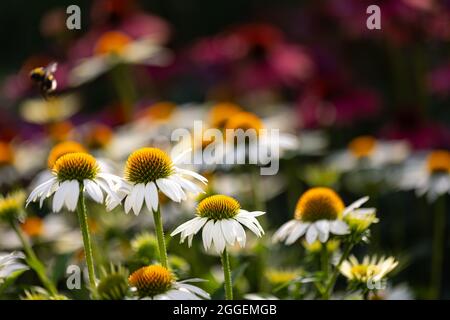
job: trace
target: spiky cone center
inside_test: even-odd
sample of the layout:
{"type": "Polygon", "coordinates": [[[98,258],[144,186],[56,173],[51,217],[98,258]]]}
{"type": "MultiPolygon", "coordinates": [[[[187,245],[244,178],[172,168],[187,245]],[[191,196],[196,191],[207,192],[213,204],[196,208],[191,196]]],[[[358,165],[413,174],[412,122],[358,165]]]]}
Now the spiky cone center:
{"type": "Polygon", "coordinates": [[[95,46],[94,53],[98,55],[108,54],[112,54],[119,55],[123,53],[126,47],[132,40],[129,36],[121,32],[117,31],[108,31],[103,34],[98,40],[95,46]]]}
{"type": "Polygon", "coordinates": [[[38,217],[27,217],[23,223],[20,226],[24,233],[28,235],[30,237],[37,237],[42,235],[44,230],[44,224],[42,219],[38,217]]]}
{"type": "Polygon", "coordinates": [[[130,275],[128,281],[131,286],[136,288],[139,296],[142,297],[152,297],[156,295],[164,293],[171,289],[175,279],[172,273],[166,268],[162,266],[158,265],[150,265],[139,269],[130,275]]]}
{"type": "Polygon", "coordinates": [[[9,165],[13,163],[14,157],[13,149],[12,148],[8,143],[0,142],[0,167],[5,165],[9,165]]]}
{"type": "Polygon", "coordinates": [[[223,195],[214,195],[204,199],[198,204],[197,209],[197,214],[201,217],[205,217],[210,219],[217,220],[229,219],[234,217],[238,214],[241,207],[238,201],[231,197],[223,195]]]}
{"type": "Polygon", "coordinates": [[[345,207],[343,202],[339,195],[331,189],[319,187],[310,189],[303,194],[298,201],[295,212],[295,218],[307,222],[312,222],[325,219],[326,220],[334,220],[341,217],[341,215],[345,207]]]}
{"type": "Polygon", "coordinates": [[[169,119],[171,115],[172,115],[176,108],[176,104],[169,102],[158,102],[148,107],[146,111],[145,110],[145,115],[151,120],[165,120],[169,119]]]}
{"type": "Polygon", "coordinates": [[[235,115],[242,112],[242,108],[235,104],[231,103],[223,102],[225,103],[218,103],[212,107],[209,113],[209,120],[211,128],[216,128],[220,129],[224,128],[227,121],[235,115]]]}
{"type": "Polygon", "coordinates": [[[354,139],[349,143],[348,148],[353,155],[357,158],[362,158],[369,157],[373,152],[376,146],[377,142],[377,141],[374,137],[370,136],[361,136],[354,139]]]}
{"type": "Polygon", "coordinates": [[[252,113],[248,112],[241,112],[236,114],[235,114],[229,119],[225,125],[226,129],[232,129],[234,130],[241,129],[245,131],[249,130],[255,130],[258,135],[263,128],[264,130],[264,125],[261,119],[256,115],[252,113]]]}
{"type": "Polygon", "coordinates": [[[85,153],[69,153],[59,158],[56,162],[53,168],[53,171],[56,175],[59,181],[67,181],[74,180],[83,181],[84,179],[88,179],[92,180],[95,179],[99,171],[99,168],[97,162],[94,157],[89,154],[85,153]]]}
{"type": "Polygon", "coordinates": [[[125,177],[127,180],[136,184],[141,183],[148,183],[152,181],[156,181],[157,179],[166,178],[173,173],[173,163],[169,156],[163,151],[157,148],[141,148],[130,155],[127,161],[125,171],[125,177]]]}
{"type": "Polygon", "coordinates": [[[52,169],[58,159],[62,156],[71,153],[87,153],[87,151],[80,143],[72,141],[64,141],[54,146],[50,151],[47,160],[47,164],[49,169],[52,169]]]}
{"type": "Polygon", "coordinates": [[[429,172],[433,174],[436,173],[450,173],[450,152],[445,150],[437,150],[430,153],[427,158],[427,168],[429,172]]]}

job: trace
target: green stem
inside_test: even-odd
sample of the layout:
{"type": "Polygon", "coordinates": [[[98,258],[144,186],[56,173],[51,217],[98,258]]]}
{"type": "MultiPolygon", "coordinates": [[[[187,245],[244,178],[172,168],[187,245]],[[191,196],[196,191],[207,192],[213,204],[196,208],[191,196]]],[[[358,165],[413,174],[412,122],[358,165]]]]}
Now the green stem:
{"type": "Polygon", "coordinates": [[[83,240],[85,257],[88,270],[90,286],[92,290],[96,288],[96,281],[94,265],[93,256],[92,245],[89,231],[87,215],[85,200],[83,193],[83,187],[81,184],[80,189],[80,196],[78,201],[77,210],[78,217],[83,240]]]}
{"type": "Polygon", "coordinates": [[[354,241],[350,240],[346,247],[337,264],[326,287],[324,291],[323,298],[324,299],[329,299],[330,296],[336,282],[337,278],[339,274],[339,269],[342,264],[349,255],[354,245],[354,241]]]}
{"type": "Polygon", "coordinates": [[[162,219],[159,206],[158,207],[157,211],[153,211],[153,215],[158,244],[159,249],[160,261],[163,267],[168,268],[168,262],[166,245],[165,241],[164,234],[162,219]]]}
{"type": "Polygon", "coordinates": [[[225,295],[226,300],[233,300],[233,291],[232,286],[231,271],[228,253],[226,247],[223,252],[221,257],[224,274],[225,295]]]}
{"type": "Polygon", "coordinates": [[[321,246],[321,265],[324,278],[324,282],[327,283],[328,277],[329,265],[328,252],[327,248],[326,243],[322,243],[321,246]]]}
{"type": "Polygon", "coordinates": [[[11,226],[19,238],[21,242],[29,263],[29,266],[35,271],[45,288],[54,296],[58,293],[56,288],[52,281],[48,277],[46,274],[44,265],[42,263],[38,258],[28,240],[21,229],[15,222],[11,221],[11,226]]]}
{"type": "Polygon", "coordinates": [[[442,279],[443,261],[444,248],[445,234],[445,226],[446,222],[445,211],[445,196],[441,196],[437,200],[435,204],[435,211],[434,222],[432,255],[431,278],[431,299],[438,299],[440,295],[442,279]]]}

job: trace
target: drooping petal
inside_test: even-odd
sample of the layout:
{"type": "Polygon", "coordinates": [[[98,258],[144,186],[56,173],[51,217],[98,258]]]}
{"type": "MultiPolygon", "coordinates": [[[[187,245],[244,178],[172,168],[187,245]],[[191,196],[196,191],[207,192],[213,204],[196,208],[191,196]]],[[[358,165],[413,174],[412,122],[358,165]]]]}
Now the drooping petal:
{"type": "Polygon", "coordinates": [[[93,181],[88,179],[85,179],[83,182],[85,189],[88,194],[94,201],[98,203],[102,203],[103,201],[103,194],[100,187],[93,181]]]}
{"type": "Polygon", "coordinates": [[[134,198],[133,205],[132,203],[134,213],[136,216],[139,215],[140,212],[142,208],[144,201],[144,196],[145,188],[144,184],[140,183],[136,185],[133,191],[135,193],[134,198]]]}
{"type": "Polygon", "coordinates": [[[309,225],[308,223],[304,223],[299,221],[297,221],[295,227],[292,228],[290,233],[285,242],[287,246],[292,244],[305,234],[306,230],[308,229],[309,225]]]}
{"type": "Polygon", "coordinates": [[[307,232],[306,233],[306,241],[310,244],[311,244],[315,241],[316,241],[318,234],[318,232],[314,224],[311,224],[308,228],[307,232]]]}
{"type": "Polygon", "coordinates": [[[343,235],[349,233],[349,228],[347,224],[344,221],[340,220],[336,220],[330,223],[330,231],[334,234],[339,235],[343,235]]]}
{"type": "Polygon", "coordinates": [[[213,237],[212,233],[213,233],[214,222],[213,220],[209,220],[203,227],[202,236],[203,245],[205,250],[208,250],[211,245],[212,241],[212,237],[213,237]]]}
{"type": "Polygon", "coordinates": [[[145,199],[146,205],[149,211],[156,211],[158,208],[159,202],[158,195],[158,191],[155,184],[153,182],[149,182],[145,187],[145,199]]]}
{"type": "Polygon", "coordinates": [[[65,204],[68,210],[71,211],[75,211],[76,208],[78,203],[80,188],[79,182],[76,180],[70,180],[67,186],[67,192],[65,198],[65,204]]]}
{"type": "Polygon", "coordinates": [[[62,209],[63,203],[64,205],[66,195],[69,189],[68,187],[69,185],[69,181],[63,181],[65,182],[61,183],[53,198],[53,203],[52,208],[53,212],[58,212],[62,209]]]}
{"type": "Polygon", "coordinates": [[[218,221],[220,222],[220,226],[224,237],[227,243],[233,246],[236,240],[236,236],[234,232],[234,228],[233,224],[230,220],[226,219],[225,219],[218,221]]]}

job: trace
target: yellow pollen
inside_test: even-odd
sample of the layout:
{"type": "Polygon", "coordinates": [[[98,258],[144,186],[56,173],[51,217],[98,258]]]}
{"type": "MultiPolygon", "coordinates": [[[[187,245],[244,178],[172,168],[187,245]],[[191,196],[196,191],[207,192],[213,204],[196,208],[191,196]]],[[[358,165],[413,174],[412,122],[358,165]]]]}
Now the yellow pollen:
{"type": "Polygon", "coordinates": [[[128,279],[130,286],[135,287],[140,297],[145,297],[149,296],[152,297],[156,295],[161,294],[169,290],[175,280],[173,274],[167,269],[159,265],[150,265],[139,269],[130,275],[128,279]]]}
{"type": "Polygon", "coordinates": [[[98,165],[94,157],[86,153],[70,153],[65,155],[64,155],[57,160],[53,168],[53,171],[57,176],[60,181],[64,181],[75,180],[81,181],[85,179],[94,180],[99,170],[98,165]]]}
{"type": "Polygon", "coordinates": [[[310,189],[303,194],[298,201],[294,215],[296,219],[311,222],[324,219],[329,220],[333,220],[339,218],[345,207],[343,202],[337,193],[329,188],[319,187],[310,189]]]}
{"type": "Polygon", "coordinates": [[[168,120],[176,108],[176,104],[170,102],[166,102],[162,101],[164,102],[159,102],[152,105],[146,109],[145,113],[148,118],[152,120],[168,120]]]}
{"type": "Polygon", "coordinates": [[[86,153],[87,151],[82,145],[77,142],[71,141],[65,141],[56,145],[51,149],[47,160],[48,168],[52,169],[57,160],[62,156],[71,153],[86,153]]]}
{"type": "Polygon", "coordinates": [[[37,217],[28,217],[20,226],[24,233],[28,235],[30,237],[34,237],[41,236],[43,233],[43,222],[41,218],[37,217]]]}
{"type": "Polygon", "coordinates": [[[238,214],[241,207],[238,201],[231,197],[224,195],[214,195],[204,199],[198,204],[197,209],[197,213],[200,217],[204,217],[216,220],[228,219],[232,218],[238,214]]]}
{"type": "Polygon", "coordinates": [[[374,265],[358,264],[360,265],[356,265],[351,268],[351,272],[355,277],[355,278],[363,280],[367,280],[371,278],[376,274],[379,272],[379,267],[375,265],[374,265]]]}
{"type": "Polygon", "coordinates": [[[241,112],[236,114],[235,114],[227,121],[225,125],[226,129],[241,129],[245,131],[249,129],[257,130],[257,134],[259,134],[259,130],[263,129],[264,127],[262,120],[256,115],[252,113],[248,112],[241,112]]]}
{"type": "Polygon", "coordinates": [[[427,162],[427,167],[429,172],[432,173],[450,173],[450,152],[445,150],[437,150],[432,152],[428,155],[427,162]]]}
{"type": "Polygon", "coordinates": [[[232,103],[225,102],[223,103],[218,103],[212,107],[209,113],[209,120],[211,127],[220,129],[225,127],[226,122],[232,117],[237,114],[243,112],[242,108],[237,105],[232,103]]]}
{"type": "Polygon", "coordinates": [[[93,126],[86,138],[86,142],[89,147],[93,149],[97,149],[105,147],[111,140],[113,135],[113,133],[110,127],[106,125],[100,124],[95,124],[97,125],[93,126]]]}
{"type": "Polygon", "coordinates": [[[98,40],[95,46],[94,53],[98,55],[105,54],[116,54],[120,55],[124,50],[127,45],[132,41],[130,37],[125,34],[121,32],[115,31],[110,31],[104,33],[98,40]]]}
{"type": "Polygon", "coordinates": [[[349,143],[348,147],[351,153],[357,158],[362,158],[370,156],[373,152],[376,146],[377,141],[374,137],[370,136],[361,136],[354,139],[349,143]]]}
{"type": "Polygon", "coordinates": [[[147,183],[162,178],[166,178],[172,174],[173,170],[173,163],[167,153],[157,148],[141,148],[130,155],[126,163],[125,174],[125,178],[129,181],[135,183],[147,183]]]}
{"type": "Polygon", "coordinates": [[[14,159],[12,147],[11,148],[10,144],[3,142],[0,141],[0,166],[4,165],[8,165],[12,164],[14,159]]]}

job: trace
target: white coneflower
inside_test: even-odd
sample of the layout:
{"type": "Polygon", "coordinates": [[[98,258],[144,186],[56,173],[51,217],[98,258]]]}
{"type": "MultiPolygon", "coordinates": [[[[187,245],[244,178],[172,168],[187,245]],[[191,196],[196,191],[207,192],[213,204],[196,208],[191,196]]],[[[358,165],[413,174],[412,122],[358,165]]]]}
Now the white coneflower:
{"type": "Polygon", "coordinates": [[[69,77],[69,83],[73,86],[78,86],[95,78],[113,68],[119,64],[130,64],[153,65],[163,66],[167,64],[171,61],[172,57],[171,53],[156,42],[150,38],[133,39],[121,31],[106,31],[98,40],[94,49],[94,55],[81,60],[78,63],[71,71],[69,77]]]}
{"type": "Polygon", "coordinates": [[[161,263],[164,267],[168,266],[166,249],[160,209],[159,196],[159,191],[176,203],[187,199],[186,191],[195,195],[203,192],[201,188],[187,178],[193,178],[205,184],[208,180],[195,172],[174,166],[182,155],[173,161],[167,153],[157,148],[141,148],[130,155],[126,163],[125,173],[125,177],[117,187],[117,193],[119,197],[119,201],[115,198],[108,198],[108,208],[111,209],[115,207],[124,199],[124,207],[126,214],[132,209],[136,216],[139,214],[145,204],[146,208],[153,213],[155,228],[158,239],[161,263]]]}
{"type": "Polygon", "coordinates": [[[85,192],[95,201],[102,204],[104,200],[104,193],[107,194],[108,199],[117,199],[114,201],[119,201],[116,194],[113,190],[120,179],[113,175],[102,172],[95,158],[86,153],[68,153],[58,158],[54,164],[51,178],[34,189],[29,196],[27,200],[27,205],[31,202],[40,200],[40,207],[46,198],[53,196],[52,211],[57,212],[61,211],[64,206],[70,211],[77,211],[84,244],[86,261],[88,268],[90,284],[92,288],[95,288],[95,275],[91,244],[84,194],[85,192]]]}
{"type": "MultiPolygon", "coordinates": [[[[127,214],[131,209],[137,215],[141,212],[144,203],[150,212],[158,210],[159,204],[158,191],[160,191],[170,199],[176,202],[180,202],[187,199],[186,191],[195,195],[203,192],[201,188],[185,177],[194,178],[206,185],[207,179],[195,172],[175,166],[177,162],[177,158],[173,161],[165,152],[157,148],[141,148],[130,155],[127,161],[125,171],[125,178],[118,186],[118,194],[121,199],[125,198],[124,207],[127,214]]],[[[108,205],[110,210],[119,204],[112,198],[108,205]]]]}
{"type": "Polygon", "coordinates": [[[95,202],[102,203],[104,200],[104,192],[109,198],[118,200],[116,194],[113,190],[114,187],[121,179],[111,174],[102,172],[95,158],[86,153],[75,152],[67,154],[58,158],[53,167],[52,172],[52,176],[46,181],[37,186],[30,194],[27,200],[26,206],[31,202],[39,200],[41,206],[46,198],[53,196],[52,208],[53,212],[60,212],[64,206],[70,211],[75,211],[80,196],[80,192],[86,192],[95,202]]]}
{"type": "Polygon", "coordinates": [[[386,141],[377,139],[374,137],[366,135],[368,136],[359,136],[350,141],[347,149],[338,152],[332,155],[327,159],[327,163],[332,167],[334,167],[342,171],[349,171],[361,168],[379,168],[389,164],[396,164],[400,163],[408,157],[410,150],[409,145],[403,141],[386,141]]]}
{"type": "Polygon", "coordinates": [[[450,193],[450,151],[444,150],[436,150],[428,153],[425,157],[421,156],[416,157],[407,162],[404,167],[399,178],[396,182],[401,189],[413,189],[418,196],[426,195],[429,201],[433,202],[443,195],[450,193]]]}
{"type": "Polygon", "coordinates": [[[128,280],[133,291],[137,294],[140,299],[165,300],[193,300],[210,299],[210,295],[199,287],[189,284],[189,282],[196,282],[200,279],[190,279],[182,281],[177,281],[172,273],[165,267],[158,265],[150,265],[139,269],[130,275],[128,280]]]}
{"type": "Polygon", "coordinates": [[[366,197],[358,200],[346,208],[343,202],[337,193],[328,188],[319,187],[310,189],[301,196],[296,207],[294,219],[287,222],[279,228],[273,237],[273,242],[285,242],[286,246],[292,244],[305,234],[306,242],[311,244],[318,239],[323,243],[328,240],[330,234],[343,235],[349,233],[350,229],[346,222],[342,221],[344,216],[360,207],[364,203],[369,199],[366,197]]]}
{"type": "Polygon", "coordinates": [[[265,232],[255,217],[265,214],[263,211],[255,211],[251,212],[241,209],[239,202],[229,196],[221,195],[213,195],[202,200],[197,207],[197,216],[189,221],[181,225],[172,232],[171,237],[181,232],[181,243],[187,238],[189,247],[192,242],[193,236],[202,230],[203,245],[206,251],[212,246],[217,253],[222,255],[222,261],[225,278],[225,284],[226,298],[231,300],[233,296],[229,259],[226,247],[228,245],[233,246],[236,242],[243,248],[246,242],[246,234],[243,225],[248,228],[260,238],[265,232]]]}
{"type": "Polygon", "coordinates": [[[350,256],[349,259],[344,261],[339,268],[339,271],[350,281],[354,281],[359,282],[365,284],[369,281],[373,281],[376,282],[381,280],[396,267],[398,263],[395,258],[391,257],[386,258],[382,257],[378,259],[376,256],[368,257],[369,256],[364,257],[363,261],[359,262],[355,256],[350,256]]]}
{"type": "Polygon", "coordinates": [[[210,247],[213,247],[216,253],[221,254],[225,249],[227,245],[233,245],[237,242],[241,247],[245,247],[246,238],[245,229],[241,226],[245,226],[259,237],[263,236],[264,232],[256,217],[264,214],[264,212],[258,211],[251,212],[241,209],[239,202],[229,196],[221,195],[213,195],[201,201],[197,208],[197,216],[181,225],[172,232],[170,236],[174,236],[179,233],[181,234],[181,242],[184,242],[186,238],[190,247],[194,235],[203,229],[202,234],[204,249],[208,251],[210,247]]]}

